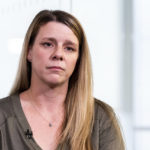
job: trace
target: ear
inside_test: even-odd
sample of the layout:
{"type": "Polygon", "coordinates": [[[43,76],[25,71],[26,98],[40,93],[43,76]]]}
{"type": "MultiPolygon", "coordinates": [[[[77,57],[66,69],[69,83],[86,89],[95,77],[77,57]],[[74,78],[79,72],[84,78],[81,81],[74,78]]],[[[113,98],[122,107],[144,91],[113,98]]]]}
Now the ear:
{"type": "Polygon", "coordinates": [[[30,62],[32,62],[32,50],[33,49],[29,48],[27,56],[27,60],[30,62]]]}

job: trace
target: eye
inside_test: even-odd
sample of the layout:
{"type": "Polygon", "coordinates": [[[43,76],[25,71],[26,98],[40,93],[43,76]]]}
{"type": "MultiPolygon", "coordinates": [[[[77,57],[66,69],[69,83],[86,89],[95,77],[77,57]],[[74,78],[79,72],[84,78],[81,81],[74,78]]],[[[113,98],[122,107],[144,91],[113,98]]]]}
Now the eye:
{"type": "Polygon", "coordinates": [[[44,42],[41,44],[45,47],[52,47],[53,46],[52,43],[48,42],[44,42]]]}
{"type": "Polygon", "coordinates": [[[66,47],[66,50],[69,51],[73,51],[76,50],[72,47],[66,47]]]}

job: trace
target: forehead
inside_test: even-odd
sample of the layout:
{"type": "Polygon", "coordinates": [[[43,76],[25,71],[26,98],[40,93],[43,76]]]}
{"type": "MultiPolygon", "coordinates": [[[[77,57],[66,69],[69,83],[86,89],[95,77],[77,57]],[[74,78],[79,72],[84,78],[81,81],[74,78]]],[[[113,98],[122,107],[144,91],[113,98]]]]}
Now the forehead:
{"type": "Polygon", "coordinates": [[[47,37],[47,38],[51,37],[62,40],[64,39],[68,40],[68,39],[73,41],[74,42],[78,44],[79,41],[78,40],[76,36],[71,29],[67,26],[65,24],[53,21],[52,21],[50,22],[49,22],[46,24],[40,27],[40,29],[36,38],[40,39],[43,38],[47,37]]]}

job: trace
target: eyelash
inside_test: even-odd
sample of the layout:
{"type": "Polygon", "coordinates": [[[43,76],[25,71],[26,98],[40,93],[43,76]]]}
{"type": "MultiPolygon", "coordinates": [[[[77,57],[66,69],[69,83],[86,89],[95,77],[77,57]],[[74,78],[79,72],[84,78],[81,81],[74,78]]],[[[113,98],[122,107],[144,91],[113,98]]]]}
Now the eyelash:
{"type": "Polygon", "coordinates": [[[75,49],[71,47],[67,47],[65,48],[69,51],[75,51],[75,49]]]}
{"type": "Polygon", "coordinates": [[[45,42],[41,44],[46,47],[51,47],[52,45],[52,44],[48,42],[45,42]]]}

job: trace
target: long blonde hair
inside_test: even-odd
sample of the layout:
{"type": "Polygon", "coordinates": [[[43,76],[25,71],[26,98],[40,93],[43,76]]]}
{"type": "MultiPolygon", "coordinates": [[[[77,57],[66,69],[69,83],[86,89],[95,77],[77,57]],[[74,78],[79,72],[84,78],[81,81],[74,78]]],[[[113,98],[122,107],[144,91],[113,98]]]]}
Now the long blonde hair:
{"type": "Polygon", "coordinates": [[[58,10],[53,11],[47,10],[43,10],[36,15],[28,29],[25,37],[18,70],[16,79],[12,88],[10,95],[12,95],[16,93],[20,93],[26,90],[30,87],[31,81],[31,63],[27,60],[27,56],[29,48],[33,46],[36,37],[40,29],[40,27],[51,21],[59,22],[64,24],[70,28],[79,40],[79,57],[74,71],[70,78],[69,82],[68,91],[65,103],[66,109],[66,118],[64,126],[64,129],[62,133],[62,137],[60,143],[60,150],[64,150],[64,144],[68,143],[71,150],[92,150],[91,135],[93,127],[94,117],[94,101],[92,91],[92,75],[91,62],[88,45],[84,31],[78,20],[70,14],[66,12],[58,10]]]}

